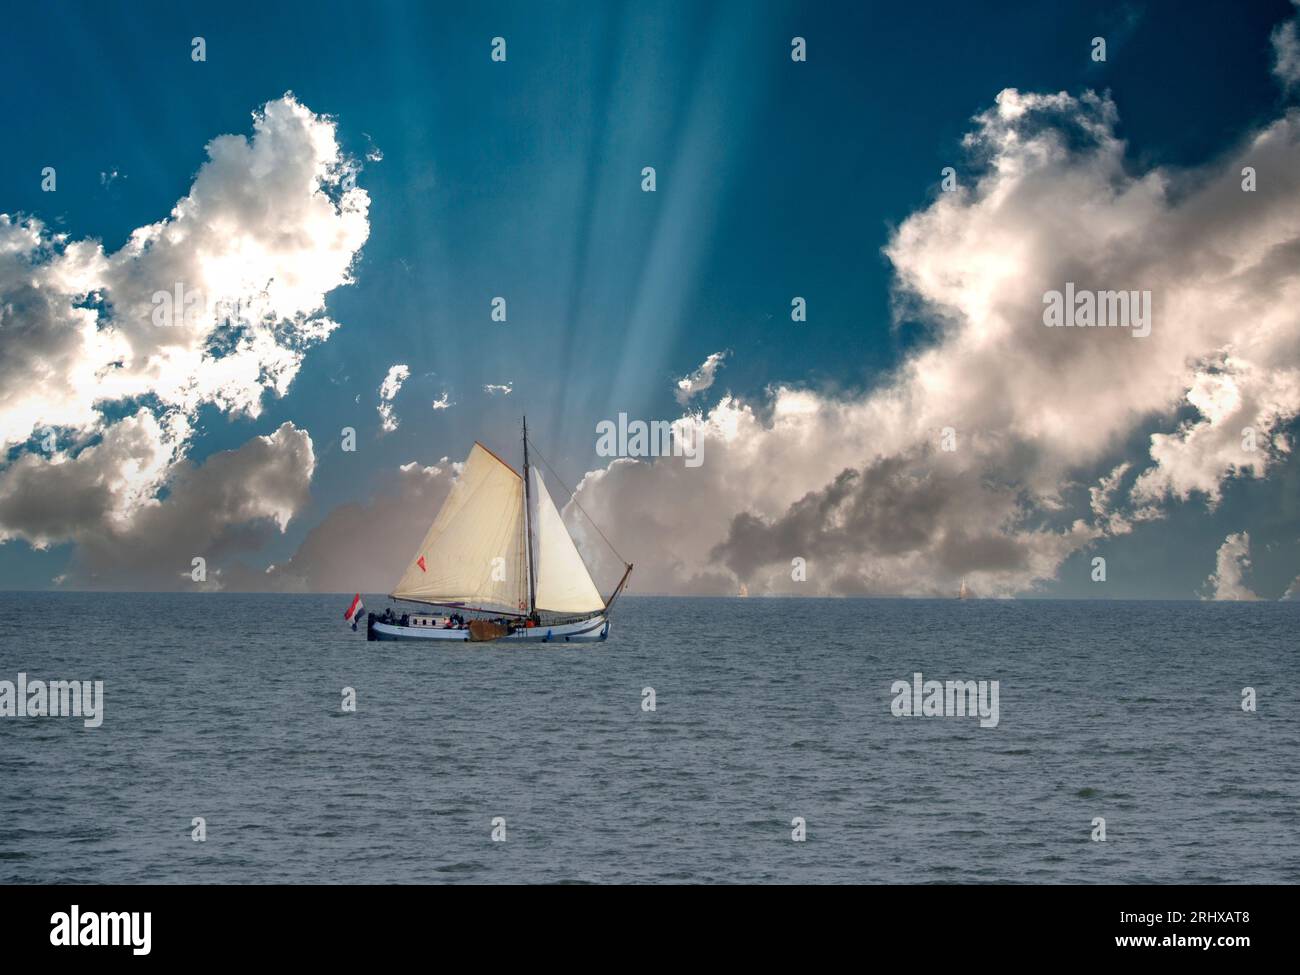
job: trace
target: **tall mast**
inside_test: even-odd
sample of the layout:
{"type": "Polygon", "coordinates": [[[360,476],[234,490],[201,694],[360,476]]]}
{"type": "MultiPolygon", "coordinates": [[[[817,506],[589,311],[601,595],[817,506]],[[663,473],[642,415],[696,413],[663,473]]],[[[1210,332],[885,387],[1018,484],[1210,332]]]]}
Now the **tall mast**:
{"type": "Polygon", "coordinates": [[[523,475],[525,490],[525,528],[527,548],[527,559],[529,580],[529,596],[528,615],[531,616],[534,611],[536,603],[534,562],[531,517],[531,491],[529,471],[527,430],[526,415],[523,419],[523,475]]]}

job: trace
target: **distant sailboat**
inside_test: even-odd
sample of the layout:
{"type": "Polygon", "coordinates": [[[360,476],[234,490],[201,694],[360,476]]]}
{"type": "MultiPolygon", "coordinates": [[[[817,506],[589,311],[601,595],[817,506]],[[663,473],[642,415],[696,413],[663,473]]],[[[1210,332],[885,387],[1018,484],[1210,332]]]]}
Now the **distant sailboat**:
{"type": "Polygon", "coordinates": [[[749,595],[747,584],[741,583],[739,588],[738,595],[739,598],[747,598],[749,595]]]}
{"type": "Polygon", "coordinates": [[[964,600],[972,598],[972,595],[968,587],[967,583],[963,580],[960,586],[958,597],[959,599],[964,600]]]}
{"type": "Polygon", "coordinates": [[[481,443],[475,442],[452,489],[390,597],[456,611],[449,614],[368,614],[367,640],[441,640],[485,642],[602,642],[609,634],[609,609],[625,586],[633,566],[625,562],[624,574],[608,599],[601,596],[537,470],[529,467],[529,441],[524,421],[523,477],[481,443]],[[463,612],[486,614],[489,618],[466,620],[463,612]]]}

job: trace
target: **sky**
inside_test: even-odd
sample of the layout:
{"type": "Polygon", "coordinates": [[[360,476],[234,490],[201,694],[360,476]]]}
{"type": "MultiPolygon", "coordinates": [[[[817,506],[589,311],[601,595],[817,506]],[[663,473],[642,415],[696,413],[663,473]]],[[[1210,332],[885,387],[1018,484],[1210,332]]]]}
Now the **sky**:
{"type": "MultiPolygon", "coordinates": [[[[1300,467],[1293,449],[1300,410],[1300,51],[1295,7],[1279,3],[1018,3],[929,7],[848,3],[349,4],[56,3],[8,11],[0,45],[0,427],[0,588],[388,591],[401,573],[475,439],[517,461],[520,416],[561,479],[630,562],[635,592],[935,596],[967,586],[978,596],[1275,599],[1300,592],[1300,467]],[[1152,293],[1152,330],[1044,328],[1044,295],[1065,285],[1152,293]],[[703,460],[601,456],[596,425],[620,416],[684,424],[702,437],[703,460]],[[195,312],[160,326],[158,293],[195,312]]],[[[605,590],[619,573],[573,506],[565,514],[605,590]]]]}

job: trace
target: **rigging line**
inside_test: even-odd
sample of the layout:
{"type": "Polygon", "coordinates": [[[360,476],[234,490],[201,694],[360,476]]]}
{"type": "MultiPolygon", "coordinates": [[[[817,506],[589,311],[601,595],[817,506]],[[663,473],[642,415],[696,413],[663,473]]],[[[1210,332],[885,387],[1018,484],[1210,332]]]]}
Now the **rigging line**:
{"type": "Polygon", "coordinates": [[[605,535],[593,518],[585,510],[577,500],[576,492],[569,488],[556,472],[547,459],[529,438],[529,444],[559,484],[570,496],[570,500],[587,519],[595,529],[605,543],[625,566],[629,564],[618,551],[605,535]]]}

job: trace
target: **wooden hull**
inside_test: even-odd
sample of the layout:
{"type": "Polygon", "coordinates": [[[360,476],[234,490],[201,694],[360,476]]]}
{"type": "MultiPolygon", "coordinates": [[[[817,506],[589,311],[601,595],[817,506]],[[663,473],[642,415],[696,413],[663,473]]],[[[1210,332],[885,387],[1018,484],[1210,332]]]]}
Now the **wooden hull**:
{"type": "MultiPolygon", "coordinates": [[[[608,636],[609,620],[603,613],[586,619],[560,624],[527,628],[519,627],[513,633],[485,642],[490,644],[575,643],[603,642],[608,636]]],[[[367,641],[403,641],[432,643],[445,645],[471,643],[469,629],[451,629],[422,626],[403,625],[398,622],[385,622],[373,613],[368,615],[367,630],[367,641]]]]}

